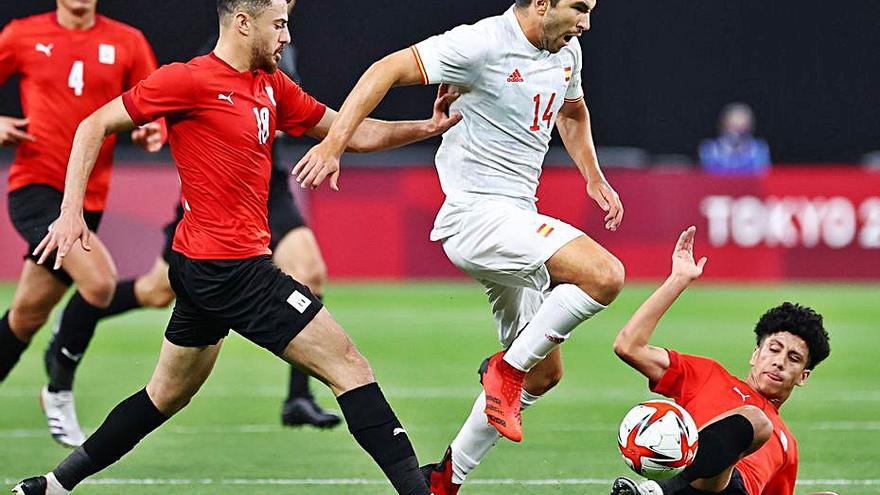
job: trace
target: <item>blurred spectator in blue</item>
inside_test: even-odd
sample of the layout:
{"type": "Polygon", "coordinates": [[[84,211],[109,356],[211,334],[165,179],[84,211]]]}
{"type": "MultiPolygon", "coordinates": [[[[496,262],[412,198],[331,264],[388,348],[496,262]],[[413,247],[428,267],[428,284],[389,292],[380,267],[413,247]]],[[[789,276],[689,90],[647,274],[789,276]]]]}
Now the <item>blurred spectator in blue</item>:
{"type": "Polygon", "coordinates": [[[750,107],[743,103],[730,103],[723,108],[720,118],[720,137],[713,139],[709,139],[702,142],[699,148],[700,161],[704,170],[710,173],[721,175],[755,175],[762,174],[768,171],[770,166],[770,153],[766,141],[753,136],[754,124],[754,114],[750,107]]]}

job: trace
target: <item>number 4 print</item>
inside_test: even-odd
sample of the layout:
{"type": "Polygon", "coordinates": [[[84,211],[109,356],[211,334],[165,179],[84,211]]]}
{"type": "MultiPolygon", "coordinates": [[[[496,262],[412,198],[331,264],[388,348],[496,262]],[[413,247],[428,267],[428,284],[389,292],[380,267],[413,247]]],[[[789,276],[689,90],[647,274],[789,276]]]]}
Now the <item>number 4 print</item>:
{"type": "MultiPolygon", "coordinates": [[[[536,94],[533,99],[535,103],[534,116],[534,120],[532,125],[529,130],[535,132],[540,130],[539,119],[539,115],[541,103],[541,94],[536,94]]],[[[553,93],[541,118],[542,121],[546,121],[546,127],[549,129],[552,123],[553,113],[551,110],[557,93],[553,93]]]]}
{"type": "Polygon", "coordinates": [[[84,85],[84,63],[78,60],[73,62],[68,79],[68,84],[69,88],[73,89],[76,96],[82,96],[84,85]]]}

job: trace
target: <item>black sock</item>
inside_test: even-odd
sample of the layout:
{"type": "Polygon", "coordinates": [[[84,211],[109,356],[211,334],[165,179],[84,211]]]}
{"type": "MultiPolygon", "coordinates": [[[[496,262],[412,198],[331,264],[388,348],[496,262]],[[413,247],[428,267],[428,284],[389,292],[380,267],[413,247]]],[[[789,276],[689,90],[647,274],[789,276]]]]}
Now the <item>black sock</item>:
{"type": "Polygon", "coordinates": [[[699,431],[699,445],[695,459],[681,474],[670,479],[658,482],[666,495],[674,493],[689,486],[691,482],[698,479],[713,478],[737,462],[754,441],[754,429],[750,421],[742,415],[735,414],[708,425],[699,431]]]}
{"type": "Polygon", "coordinates": [[[23,342],[12,332],[9,322],[9,313],[7,311],[0,320],[0,382],[4,381],[19,360],[20,356],[28,346],[28,342],[23,342]]]}
{"type": "Polygon", "coordinates": [[[289,391],[288,393],[287,402],[297,398],[313,399],[309,385],[309,375],[291,365],[290,368],[289,391]]]}
{"type": "Polygon", "coordinates": [[[95,433],[90,436],[82,446],[78,448],[52,471],[60,483],[66,490],[71,490],[84,479],[108,467],[134,448],[138,442],[166,421],[167,417],[159,411],[148,396],[146,389],[142,389],[116,406],[95,433]]]}
{"type": "Polygon", "coordinates": [[[76,369],[92,338],[99,320],[140,307],[134,292],[134,280],[126,280],[118,284],[110,305],[106,308],[99,308],[90,304],[77,292],[69,301],[62,314],[57,331],[46,350],[45,362],[49,380],[48,388],[50,392],[68,391],[72,389],[76,369]]]}
{"type": "Polygon", "coordinates": [[[350,431],[360,445],[376,461],[399,495],[431,495],[420,470],[416,456],[407,434],[384,397],[377,383],[372,383],[347,392],[337,398],[350,431]]]}

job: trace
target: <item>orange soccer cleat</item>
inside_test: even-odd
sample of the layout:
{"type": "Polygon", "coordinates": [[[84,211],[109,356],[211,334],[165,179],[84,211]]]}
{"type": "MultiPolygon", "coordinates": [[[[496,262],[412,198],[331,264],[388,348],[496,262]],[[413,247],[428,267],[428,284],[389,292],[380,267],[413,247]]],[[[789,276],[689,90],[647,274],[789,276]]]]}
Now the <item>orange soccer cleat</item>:
{"type": "Polygon", "coordinates": [[[504,352],[501,351],[486,359],[480,367],[481,382],[485,391],[486,403],[485,411],[489,424],[496,428],[501,435],[514,442],[522,441],[521,398],[522,390],[526,372],[516,369],[502,359],[504,352]]]}

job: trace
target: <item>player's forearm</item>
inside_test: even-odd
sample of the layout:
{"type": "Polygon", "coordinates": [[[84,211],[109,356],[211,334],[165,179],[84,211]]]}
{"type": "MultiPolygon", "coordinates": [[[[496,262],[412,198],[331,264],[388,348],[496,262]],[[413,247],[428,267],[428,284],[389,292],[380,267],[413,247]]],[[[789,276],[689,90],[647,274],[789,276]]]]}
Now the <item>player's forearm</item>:
{"type": "Polygon", "coordinates": [[[392,122],[370,119],[366,119],[357,129],[347,147],[347,151],[360,152],[373,152],[396,148],[420,141],[441,134],[442,130],[430,120],[416,121],[398,121],[392,122]]]}
{"type": "Polygon", "coordinates": [[[625,347],[640,347],[647,346],[650,338],[654,332],[658,323],[679,296],[687,287],[687,283],[671,275],[636,311],[618,335],[614,345],[619,343],[625,347]]]}
{"type": "Polygon", "coordinates": [[[61,206],[61,210],[81,211],[89,177],[93,168],[107,133],[107,129],[94,114],[81,122],[77,129],[73,142],[65,180],[64,198],[61,206]]]}
{"type": "Polygon", "coordinates": [[[129,130],[135,127],[134,123],[129,116],[123,105],[121,97],[117,97],[99,109],[79,124],[73,142],[66,175],[64,197],[62,204],[62,209],[81,210],[89,177],[94,166],[105,138],[111,134],[125,130],[129,130]]]}
{"type": "Polygon", "coordinates": [[[577,114],[572,116],[560,116],[558,127],[564,144],[567,151],[585,180],[592,182],[605,180],[600,167],[595,146],[592,135],[589,113],[585,105],[578,110],[577,114]]]}
{"type": "MultiPolygon", "coordinates": [[[[361,78],[341,107],[338,115],[324,141],[332,146],[334,150],[340,153],[346,148],[366,118],[382,100],[395,83],[395,78],[392,74],[381,71],[381,61],[369,68],[361,78]]],[[[364,146],[355,146],[359,149],[364,146]]]]}

